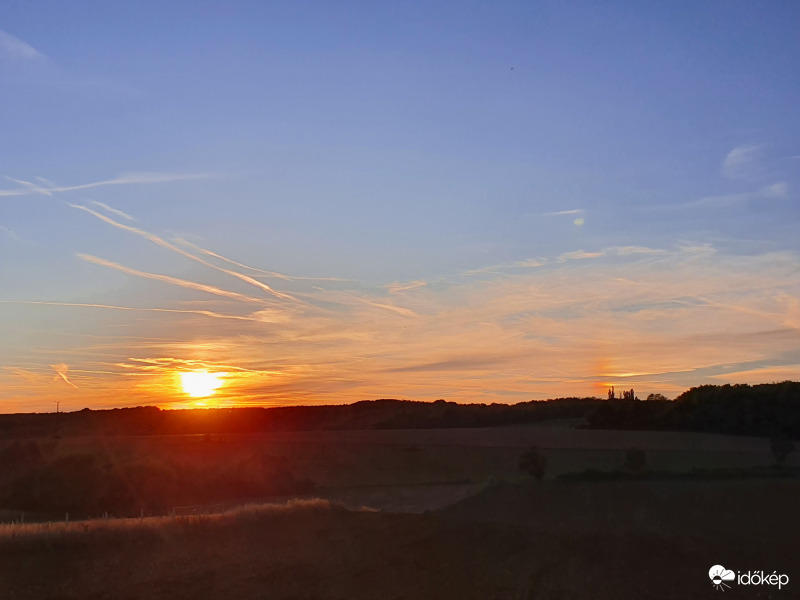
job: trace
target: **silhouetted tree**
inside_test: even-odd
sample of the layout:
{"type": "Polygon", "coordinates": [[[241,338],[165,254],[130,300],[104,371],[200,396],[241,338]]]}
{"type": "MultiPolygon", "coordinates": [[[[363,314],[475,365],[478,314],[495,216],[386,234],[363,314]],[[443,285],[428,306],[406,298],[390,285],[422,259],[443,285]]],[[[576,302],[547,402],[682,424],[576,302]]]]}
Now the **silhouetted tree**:
{"type": "Polygon", "coordinates": [[[546,465],[546,458],[536,446],[531,446],[527,451],[520,456],[519,463],[519,468],[538,480],[540,480],[544,477],[546,465]]]}
{"type": "Polygon", "coordinates": [[[663,395],[659,393],[652,393],[647,396],[646,401],[669,401],[669,399],[663,395]]]}
{"type": "Polygon", "coordinates": [[[784,464],[789,454],[795,451],[795,446],[792,440],[776,438],[771,440],[771,450],[776,463],[780,465],[784,464]]]}
{"type": "Polygon", "coordinates": [[[625,452],[625,458],[623,466],[624,470],[631,473],[641,473],[644,471],[646,464],[646,458],[645,453],[642,449],[632,447],[627,449],[625,452]]]}

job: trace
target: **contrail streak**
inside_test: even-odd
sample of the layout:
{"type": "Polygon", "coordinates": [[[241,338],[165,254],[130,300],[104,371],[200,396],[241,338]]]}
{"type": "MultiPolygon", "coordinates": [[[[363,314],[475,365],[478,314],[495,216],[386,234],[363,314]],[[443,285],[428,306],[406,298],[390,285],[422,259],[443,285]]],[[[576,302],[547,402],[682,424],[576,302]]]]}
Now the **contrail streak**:
{"type": "Polygon", "coordinates": [[[419,315],[413,311],[409,309],[401,307],[369,301],[362,298],[361,300],[367,304],[371,306],[391,311],[406,317],[418,317],[419,315]]]}
{"type": "Polygon", "coordinates": [[[228,258],[219,254],[201,247],[193,243],[181,238],[176,238],[175,241],[190,247],[201,253],[218,259],[239,267],[268,276],[289,281],[309,280],[314,281],[337,281],[342,282],[351,280],[333,277],[318,277],[290,276],[277,272],[265,270],[247,265],[228,258]]]}
{"type": "Polygon", "coordinates": [[[206,266],[237,278],[263,290],[282,300],[289,300],[295,302],[300,302],[299,300],[290,295],[275,290],[269,286],[247,275],[217,266],[182,249],[170,243],[158,236],[138,228],[120,223],[87,207],[81,205],[69,204],[70,207],[85,211],[108,224],[118,228],[138,235],[160,246],[206,266]]]}
{"type": "Polygon", "coordinates": [[[263,320],[247,316],[231,315],[204,310],[175,309],[155,308],[144,308],[130,307],[115,305],[80,303],[48,302],[42,301],[7,300],[0,300],[0,303],[7,303],[33,305],[97,308],[104,309],[131,311],[156,312],[194,314],[215,318],[239,320],[244,320],[253,322],[262,323],[263,320]]]}
{"type": "Polygon", "coordinates": [[[102,208],[111,213],[131,221],[135,221],[136,219],[130,215],[120,210],[114,208],[102,202],[96,201],[92,201],[92,203],[102,208]]]}
{"type": "Polygon", "coordinates": [[[160,173],[132,173],[122,175],[114,179],[69,186],[61,186],[44,188],[28,182],[7,177],[8,179],[26,187],[13,190],[0,190],[0,196],[16,196],[29,195],[38,193],[48,195],[59,192],[64,192],[88,189],[105,186],[118,185],[160,183],[187,180],[203,179],[214,176],[208,173],[192,174],[160,173]]]}
{"type": "Polygon", "coordinates": [[[567,215],[580,214],[584,212],[584,209],[573,209],[569,210],[541,213],[537,216],[556,216],[567,215]]]}
{"type": "Polygon", "coordinates": [[[190,289],[249,303],[264,304],[262,299],[255,298],[213,286],[194,282],[164,275],[141,271],[124,266],[117,263],[86,254],[80,253],[76,255],[83,260],[102,266],[118,270],[125,273],[143,278],[155,280],[190,289]]]}
{"type": "Polygon", "coordinates": [[[393,305],[373,301],[353,294],[343,293],[331,293],[321,288],[315,287],[318,291],[330,294],[326,301],[344,306],[357,306],[360,304],[365,304],[372,307],[390,311],[403,316],[418,318],[420,315],[410,309],[393,305]]]}
{"type": "Polygon", "coordinates": [[[71,382],[67,377],[66,374],[69,368],[65,363],[58,363],[60,364],[51,365],[51,367],[62,380],[73,388],[78,389],[76,385],[71,382]]]}
{"type": "Polygon", "coordinates": [[[6,179],[15,183],[22,185],[29,190],[29,193],[37,193],[49,196],[53,195],[51,191],[39,185],[26,181],[17,179],[7,176],[5,176],[6,179]]]}

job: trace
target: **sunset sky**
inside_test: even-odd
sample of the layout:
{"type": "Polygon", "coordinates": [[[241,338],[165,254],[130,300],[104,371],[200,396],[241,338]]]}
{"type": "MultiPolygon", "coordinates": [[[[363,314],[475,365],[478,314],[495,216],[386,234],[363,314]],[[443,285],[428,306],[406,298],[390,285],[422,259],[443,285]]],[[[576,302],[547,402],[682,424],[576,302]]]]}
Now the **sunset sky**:
{"type": "Polygon", "coordinates": [[[340,403],[379,398],[497,402],[605,394],[607,385],[673,397],[689,387],[709,383],[758,383],[800,378],[800,3],[792,2],[179,2],[76,2],[4,2],[0,8],[0,413],[102,408],[156,404],[163,407],[340,403]],[[181,372],[217,373],[213,396],[192,395],[182,383],[181,372]]]}

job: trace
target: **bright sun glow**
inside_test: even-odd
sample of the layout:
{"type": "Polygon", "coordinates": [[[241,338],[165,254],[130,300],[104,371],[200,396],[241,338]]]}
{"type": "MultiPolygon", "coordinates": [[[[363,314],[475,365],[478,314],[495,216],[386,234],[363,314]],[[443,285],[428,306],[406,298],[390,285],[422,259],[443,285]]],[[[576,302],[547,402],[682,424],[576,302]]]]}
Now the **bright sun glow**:
{"type": "Polygon", "coordinates": [[[190,396],[195,397],[206,397],[214,394],[218,388],[223,385],[222,373],[210,373],[207,371],[195,371],[191,372],[184,372],[180,373],[181,386],[184,392],[190,396]]]}

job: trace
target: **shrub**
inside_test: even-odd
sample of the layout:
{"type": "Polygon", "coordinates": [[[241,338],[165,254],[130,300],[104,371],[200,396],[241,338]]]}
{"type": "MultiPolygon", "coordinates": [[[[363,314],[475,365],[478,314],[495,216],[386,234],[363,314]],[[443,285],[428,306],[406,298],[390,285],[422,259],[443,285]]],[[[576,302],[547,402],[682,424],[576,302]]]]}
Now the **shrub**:
{"type": "Polygon", "coordinates": [[[771,450],[776,463],[780,465],[784,464],[789,454],[795,451],[795,445],[790,439],[780,439],[776,438],[771,440],[771,450]]]}
{"type": "Polygon", "coordinates": [[[632,473],[641,473],[645,470],[646,462],[646,456],[644,451],[638,448],[632,448],[627,449],[625,452],[625,458],[623,466],[623,470],[632,473]]]}
{"type": "Polygon", "coordinates": [[[519,463],[519,468],[538,480],[542,480],[545,474],[546,462],[546,458],[536,446],[531,446],[527,451],[520,456],[519,463]]]}

